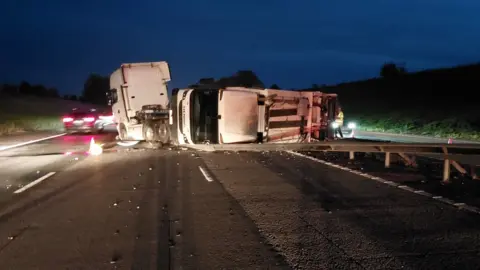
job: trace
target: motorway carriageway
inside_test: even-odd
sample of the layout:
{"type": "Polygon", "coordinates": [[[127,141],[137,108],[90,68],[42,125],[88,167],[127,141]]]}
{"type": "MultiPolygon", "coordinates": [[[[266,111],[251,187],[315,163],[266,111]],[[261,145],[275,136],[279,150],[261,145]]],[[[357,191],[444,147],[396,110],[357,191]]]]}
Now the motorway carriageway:
{"type": "MultiPolygon", "coordinates": [[[[85,155],[91,136],[68,135],[6,150],[0,152],[0,261],[4,269],[293,269],[479,269],[480,215],[462,210],[437,200],[372,180],[367,177],[301,156],[282,152],[250,153],[201,153],[188,150],[157,150],[114,148],[99,156],[85,155]]],[[[96,142],[112,141],[115,135],[95,135],[96,142]]]]}

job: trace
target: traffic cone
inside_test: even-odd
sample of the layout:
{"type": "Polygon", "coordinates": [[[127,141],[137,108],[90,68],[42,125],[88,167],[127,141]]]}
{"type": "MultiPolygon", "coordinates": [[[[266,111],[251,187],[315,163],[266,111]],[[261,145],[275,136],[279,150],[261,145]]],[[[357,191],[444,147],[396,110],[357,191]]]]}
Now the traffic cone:
{"type": "Polygon", "coordinates": [[[96,144],[93,137],[92,137],[90,142],[89,153],[89,154],[94,155],[98,155],[102,154],[103,150],[101,146],[96,144]]]}
{"type": "Polygon", "coordinates": [[[449,138],[447,142],[448,144],[452,144],[453,142],[452,138],[449,138]]]}

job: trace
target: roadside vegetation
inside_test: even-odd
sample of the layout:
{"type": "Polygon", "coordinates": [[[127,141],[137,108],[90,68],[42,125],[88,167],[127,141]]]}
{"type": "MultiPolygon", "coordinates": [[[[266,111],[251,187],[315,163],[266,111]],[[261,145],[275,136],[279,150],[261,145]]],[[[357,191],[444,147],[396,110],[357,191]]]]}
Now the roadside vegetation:
{"type": "Polygon", "coordinates": [[[63,115],[68,113],[74,108],[82,109],[101,108],[106,105],[106,100],[105,91],[108,90],[108,77],[104,77],[96,75],[91,75],[87,80],[81,97],[74,95],[65,95],[61,97],[55,88],[47,88],[41,85],[31,85],[27,82],[23,82],[19,85],[0,85],[0,136],[24,132],[47,131],[63,131],[63,124],[61,120],[63,115]]]}
{"type": "Polygon", "coordinates": [[[1,114],[0,123],[0,136],[5,135],[9,135],[17,133],[27,132],[44,131],[61,131],[63,128],[61,120],[58,116],[51,116],[17,115],[1,114]]]}
{"type": "Polygon", "coordinates": [[[454,117],[449,117],[447,116],[439,120],[437,119],[425,119],[417,118],[413,119],[405,115],[398,113],[390,113],[392,114],[374,115],[370,115],[362,114],[347,116],[346,117],[358,123],[358,128],[366,131],[387,132],[401,134],[406,134],[430,136],[444,138],[450,138],[470,140],[480,140],[480,131],[467,121],[454,117]]]}
{"type": "Polygon", "coordinates": [[[432,136],[472,140],[480,140],[480,110],[478,110],[478,89],[480,89],[480,64],[461,66],[443,69],[429,70],[413,73],[408,73],[404,67],[399,67],[393,63],[387,63],[381,68],[380,77],[368,80],[341,84],[333,86],[311,87],[325,92],[337,93],[344,110],[346,120],[352,120],[357,122],[359,128],[363,130],[432,136]]]}

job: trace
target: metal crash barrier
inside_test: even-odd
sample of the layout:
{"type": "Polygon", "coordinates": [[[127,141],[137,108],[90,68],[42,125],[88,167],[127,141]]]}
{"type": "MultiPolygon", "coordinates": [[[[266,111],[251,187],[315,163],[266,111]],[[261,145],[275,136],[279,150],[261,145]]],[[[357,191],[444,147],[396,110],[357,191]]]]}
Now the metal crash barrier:
{"type": "Polygon", "coordinates": [[[443,181],[448,182],[451,174],[451,165],[462,174],[468,174],[467,170],[460,164],[470,165],[470,174],[475,180],[477,177],[473,168],[480,164],[480,145],[476,144],[461,144],[457,145],[447,144],[424,144],[386,143],[358,142],[345,142],[337,141],[335,142],[298,143],[245,144],[215,144],[193,145],[185,145],[185,147],[196,150],[209,152],[226,151],[247,151],[252,152],[275,151],[324,152],[349,152],[349,158],[353,160],[356,152],[369,153],[385,153],[385,168],[390,167],[391,159],[391,154],[396,154],[402,158],[408,166],[416,166],[414,155],[430,158],[444,160],[443,181]]]}

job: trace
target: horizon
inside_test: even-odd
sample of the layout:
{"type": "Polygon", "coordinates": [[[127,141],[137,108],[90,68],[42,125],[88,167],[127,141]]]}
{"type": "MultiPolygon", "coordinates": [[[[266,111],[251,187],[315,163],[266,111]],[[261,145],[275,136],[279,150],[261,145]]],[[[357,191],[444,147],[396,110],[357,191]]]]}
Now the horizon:
{"type": "MultiPolygon", "coordinates": [[[[480,61],[475,62],[450,66],[426,69],[412,71],[408,69],[408,66],[406,66],[406,74],[415,74],[434,71],[445,70],[449,70],[459,68],[478,66],[480,67],[480,61]]],[[[376,76],[359,80],[347,81],[340,82],[335,84],[325,84],[313,83],[309,85],[304,87],[282,88],[283,89],[305,89],[312,88],[313,85],[317,85],[320,87],[335,87],[340,85],[364,82],[379,79],[383,78],[379,75],[376,76]]],[[[0,86],[8,85],[19,86],[21,83],[26,82],[32,86],[41,85],[47,88],[55,88],[59,91],[60,97],[67,95],[71,96],[72,94],[80,98],[82,89],[75,93],[71,92],[66,92],[62,91],[53,85],[53,86],[48,85],[44,85],[33,82],[23,80],[18,82],[4,82],[0,84],[0,86]]],[[[213,78],[216,80],[222,77],[228,77],[234,75],[236,71],[226,75],[221,75],[213,78]]],[[[260,76],[259,79],[266,84],[266,86],[270,86],[277,83],[265,83],[260,76]]],[[[106,75],[94,73],[91,73],[104,77],[108,77],[111,75],[106,75]]],[[[197,81],[188,84],[193,84],[197,82],[203,78],[198,78],[197,81]]],[[[178,87],[169,87],[169,93],[174,88],[178,87]]],[[[185,88],[189,85],[187,85],[177,88],[185,88]]],[[[173,80],[168,83],[170,84],[173,80]]],[[[253,70],[254,74],[256,72],[253,70]]],[[[173,73],[172,76],[173,79],[173,73]]]]}
{"type": "Polygon", "coordinates": [[[122,63],[149,62],[161,60],[169,62],[172,74],[172,87],[179,87],[196,82],[199,78],[228,76],[239,70],[253,70],[266,85],[277,84],[283,88],[304,88],[316,84],[333,85],[378,77],[381,65],[387,62],[404,63],[409,72],[468,64],[480,60],[480,34],[475,27],[480,21],[476,11],[480,9],[480,2],[469,0],[454,2],[444,0],[430,1],[385,1],[376,0],[366,3],[350,0],[344,3],[309,1],[294,3],[285,0],[261,2],[248,0],[241,3],[214,1],[202,4],[196,1],[166,2],[147,1],[140,4],[122,0],[113,3],[88,0],[76,3],[54,0],[43,3],[26,0],[18,0],[0,4],[0,22],[7,27],[0,29],[3,49],[0,53],[3,64],[0,68],[0,82],[13,83],[23,81],[58,88],[62,95],[68,93],[80,93],[89,74],[96,73],[107,76],[122,63]]]}

